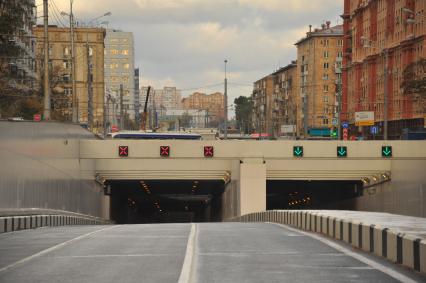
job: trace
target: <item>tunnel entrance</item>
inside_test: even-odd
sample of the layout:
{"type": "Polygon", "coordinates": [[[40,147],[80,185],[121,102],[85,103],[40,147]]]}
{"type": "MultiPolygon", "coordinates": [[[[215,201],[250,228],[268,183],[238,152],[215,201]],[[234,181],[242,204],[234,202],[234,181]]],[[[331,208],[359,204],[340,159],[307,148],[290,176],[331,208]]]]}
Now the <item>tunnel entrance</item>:
{"type": "Polygon", "coordinates": [[[110,213],[111,219],[118,224],[157,223],[207,222],[214,221],[221,221],[221,197],[225,188],[225,184],[223,180],[142,180],[138,181],[112,181],[108,182],[110,189],[111,202],[110,213]]]}
{"type": "Polygon", "coordinates": [[[267,182],[267,210],[280,209],[345,209],[344,202],[346,200],[360,196],[362,192],[362,181],[330,181],[278,180],[271,180],[267,182]]]}

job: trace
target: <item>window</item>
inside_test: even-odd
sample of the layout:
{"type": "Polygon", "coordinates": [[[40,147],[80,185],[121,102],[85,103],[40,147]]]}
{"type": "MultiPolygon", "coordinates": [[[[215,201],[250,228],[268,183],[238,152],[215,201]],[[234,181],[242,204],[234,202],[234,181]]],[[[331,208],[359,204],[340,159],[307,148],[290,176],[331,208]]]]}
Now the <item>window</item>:
{"type": "Polygon", "coordinates": [[[65,48],[64,46],[63,52],[64,56],[69,56],[70,55],[69,48],[67,45],[65,48]]]}
{"type": "Polygon", "coordinates": [[[325,118],[323,120],[323,125],[328,125],[328,120],[329,119],[325,118]]]}
{"type": "Polygon", "coordinates": [[[63,67],[64,69],[68,69],[70,66],[70,64],[68,60],[63,60],[63,67]]]}
{"type": "Polygon", "coordinates": [[[111,49],[110,52],[111,55],[118,55],[119,54],[119,50],[115,49],[111,49]]]}
{"type": "Polygon", "coordinates": [[[337,42],[337,46],[343,46],[343,39],[339,39],[337,42]]]}
{"type": "Polygon", "coordinates": [[[323,53],[323,57],[326,58],[330,57],[329,56],[329,52],[328,51],[324,51],[323,53]]]}
{"type": "Polygon", "coordinates": [[[125,69],[129,69],[130,66],[129,63],[125,63],[124,65],[123,63],[123,68],[125,69]]]}
{"type": "Polygon", "coordinates": [[[330,63],[326,62],[323,64],[324,68],[324,69],[328,69],[329,68],[329,64],[330,63]]]}
{"type": "Polygon", "coordinates": [[[64,94],[67,95],[72,95],[72,88],[65,88],[64,90],[64,94]]]}
{"type": "Polygon", "coordinates": [[[327,39],[323,41],[323,45],[327,47],[329,46],[329,40],[327,39]]]}
{"type": "Polygon", "coordinates": [[[326,74],[323,74],[323,80],[328,80],[329,78],[328,74],[324,73],[326,74]]]}
{"type": "Polygon", "coordinates": [[[93,48],[91,47],[89,47],[89,56],[93,56],[93,48]]]}
{"type": "Polygon", "coordinates": [[[328,92],[329,89],[328,85],[323,85],[323,90],[324,92],[328,92]]]}
{"type": "Polygon", "coordinates": [[[64,74],[62,77],[62,81],[66,83],[69,82],[70,82],[70,74],[64,74]]]}
{"type": "Polygon", "coordinates": [[[342,51],[338,51],[337,56],[337,57],[342,58],[343,56],[343,52],[342,51]]]}
{"type": "Polygon", "coordinates": [[[324,103],[328,103],[328,96],[324,96],[323,101],[324,99],[324,103]]]}
{"type": "Polygon", "coordinates": [[[122,55],[129,55],[129,50],[122,50],[122,55]]]}

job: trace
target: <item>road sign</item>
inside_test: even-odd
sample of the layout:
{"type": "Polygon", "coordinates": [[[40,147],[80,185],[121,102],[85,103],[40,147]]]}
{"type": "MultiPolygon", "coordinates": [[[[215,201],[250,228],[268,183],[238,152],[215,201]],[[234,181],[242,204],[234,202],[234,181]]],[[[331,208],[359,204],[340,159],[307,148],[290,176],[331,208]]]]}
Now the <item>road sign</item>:
{"type": "Polygon", "coordinates": [[[165,157],[169,157],[170,155],[170,146],[160,146],[160,156],[165,157]]]}
{"type": "Polygon", "coordinates": [[[293,149],[293,153],[294,157],[303,157],[303,146],[294,146],[293,149]]]}
{"type": "Polygon", "coordinates": [[[347,157],[347,147],[345,146],[338,146],[337,149],[337,157],[347,157]]]}
{"type": "Polygon", "coordinates": [[[118,127],[116,125],[112,125],[111,127],[111,131],[112,133],[117,132],[118,132],[118,127]]]}
{"type": "Polygon", "coordinates": [[[344,128],[343,131],[343,140],[348,140],[348,128],[344,128]]]}
{"type": "Polygon", "coordinates": [[[128,146],[119,146],[118,151],[120,157],[128,157],[129,151],[129,150],[128,146]]]}
{"type": "Polygon", "coordinates": [[[214,153],[214,147],[212,146],[204,146],[204,156],[207,157],[213,157],[214,153]]]}
{"type": "Polygon", "coordinates": [[[343,121],[345,122],[342,122],[342,128],[347,129],[349,128],[349,123],[347,121],[343,121]]]}
{"type": "Polygon", "coordinates": [[[359,112],[355,112],[355,125],[358,126],[369,126],[374,125],[374,112],[372,111],[363,111],[359,112]]]}
{"type": "Polygon", "coordinates": [[[34,121],[39,122],[41,121],[41,114],[34,114],[33,119],[34,121]]]}
{"type": "Polygon", "coordinates": [[[374,134],[378,134],[378,129],[379,131],[378,126],[371,126],[370,129],[371,134],[376,135],[374,134]]]}
{"type": "Polygon", "coordinates": [[[381,150],[382,157],[383,157],[387,158],[392,157],[392,146],[382,146],[382,152],[381,150]]]}

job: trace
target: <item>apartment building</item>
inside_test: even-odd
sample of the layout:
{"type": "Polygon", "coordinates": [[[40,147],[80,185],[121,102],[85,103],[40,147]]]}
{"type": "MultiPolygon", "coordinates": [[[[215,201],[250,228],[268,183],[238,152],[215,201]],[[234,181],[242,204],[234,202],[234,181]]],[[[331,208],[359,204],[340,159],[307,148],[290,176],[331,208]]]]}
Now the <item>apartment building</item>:
{"type": "Polygon", "coordinates": [[[216,92],[208,95],[204,93],[196,92],[187,97],[182,99],[182,107],[187,110],[191,109],[202,110],[206,110],[208,118],[208,124],[212,123],[215,124],[220,123],[224,118],[224,95],[220,92],[216,92]]]}
{"type": "Polygon", "coordinates": [[[343,53],[343,25],[330,26],[330,22],[328,21],[319,28],[314,29],[310,26],[307,35],[296,43],[297,48],[298,76],[301,99],[301,109],[302,113],[298,116],[303,120],[303,137],[330,136],[331,131],[338,126],[339,100],[339,89],[341,84],[343,53]]]}
{"type": "MultiPolygon", "coordinates": [[[[388,139],[399,139],[404,129],[425,128],[425,108],[418,94],[404,94],[404,83],[416,77],[420,73],[415,71],[404,78],[404,71],[414,68],[419,61],[426,58],[425,38],[426,30],[426,0],[344,0],[344,32],[345,36],[344,47],[345,54],[343,63],[344,65],[343,84],[348,87],[343,88],[343,100],[342,119],[348,121],[352,126],[349,130],[351,135],[361,135],[367,138],[372,138],[367,127],[355,127],[355,112],[368,111],[374,112],[375,125],[380,129],[376,138],[384,137],[384,130],[385,112],[387,112],[388,130],[388,139]]],[[[419,70],[425,67],[418,66],[419,70]]]]}
{"type": "Polygon", "coordinates": [[[0,52],[1,57],[0,65],[1,69],[0,74],[1,74],[0,83],[4,85],[3,89],[19,90],[34,90],[37,86],[37,77],[35,72],[36,64],[36,58],[35,53],[36,45],[36,41],[33,35],[32,28],[36,23],[36,12],[35,0],[27,0],[19,2],[0,3],[0,17],[8,18],[13,17],[17,10],[23,13],[16,15],[23,21],[19,23],[12,23],[16,26],[11,34],[1,34],[2,48],[0,52]]]}
{"type": "MultiPolygon", "coordinates": [[[[107,29],[105,39],[105,85],[106,95],[117,100],[120,100],[120,85],[123,85],[123,111],[128,115],[131,120],[135,120],[136,111],[138,102],[136,98],[137,94],[135,91],[135,79],[134,56],[134,41],[132,32],[126,32],[119,30],[111,29],[107,29]]],[[[110,121],[114,120],[114,117],[109,117],[110,121]]]]}
{"type": "MultiPolygon", "coordinates": [[[[80,28],[74,28],[75,64],[76,100],[78,121],[89,124],[89,114],[92,115],[92,125],[88,125],[95,131],[101,131],[103,127],[104,95],[104,44],[105,30],[101,28],[80,28]]],[[[65,120],[71,121],[73,97],[72,81],[70,29],[54,26],[48,26],[49,42],[49,51],[51,76],[52,98],[52,106],[55,112],[65,120]]],[[[36,55],[39,63],[37,71],[38,78],[41,79],[44,68],[42,59],[44,55],[44,31],[43,26],[39,25],[33,28],[33,32],[37,40],[36,51],[36,55]]]]}

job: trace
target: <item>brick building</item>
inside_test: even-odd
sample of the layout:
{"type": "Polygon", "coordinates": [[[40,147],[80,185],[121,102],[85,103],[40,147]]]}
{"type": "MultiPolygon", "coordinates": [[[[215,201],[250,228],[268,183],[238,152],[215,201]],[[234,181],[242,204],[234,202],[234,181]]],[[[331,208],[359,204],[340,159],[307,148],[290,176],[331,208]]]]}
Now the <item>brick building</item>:
{"type": "Polygon", "coordinates": [[[343,55],[343,26],[340,25],[331,27],[328,20],[321,28],[312,30],[310,25],[307,35],[296,43],[297,49],[297,56],[300,92],[301,98],[301,112],[299,116],[304,128],[302,132],[304,137],[315,136],[330,136],[330,131],[337,126],[339,101],[339,87],[341,84],[341,79],[343,55]]]}
{"type": "Polygon", "coordinates": [[[404,70],[412,64],[426,57],[425,41],[426,25],[425,13],[426,9],[426,0],[345,0],[343,17],[344,21],[344,48],[345,54],[343,62],[344,68],[343,77],[342,120],[346,120],[351,124],[350,135],[362,135],[367,138],[371,138],[367,127],[359,128],[354,126],[355,112],[364,111],[374,111],[375,123],[381,129],[377,138],[384,137],[385,89],[387,102],[388,138],[393,139],[399,139],[404,128],[424,128],[425,111],[420,102],[412,95],[404,95],[402,87],[404,70]]]}
{"type": "Polygon", "coordinates": [[[182,105],[183,109],[187,110],[191,109],[206,110],[208,117],[208,123],[213,122],[218,123],[224,120],[224,96],[221,92],[216,92],[208,95],[204,93],[196,92],[188,97],[182,99],[182,105]]]}

